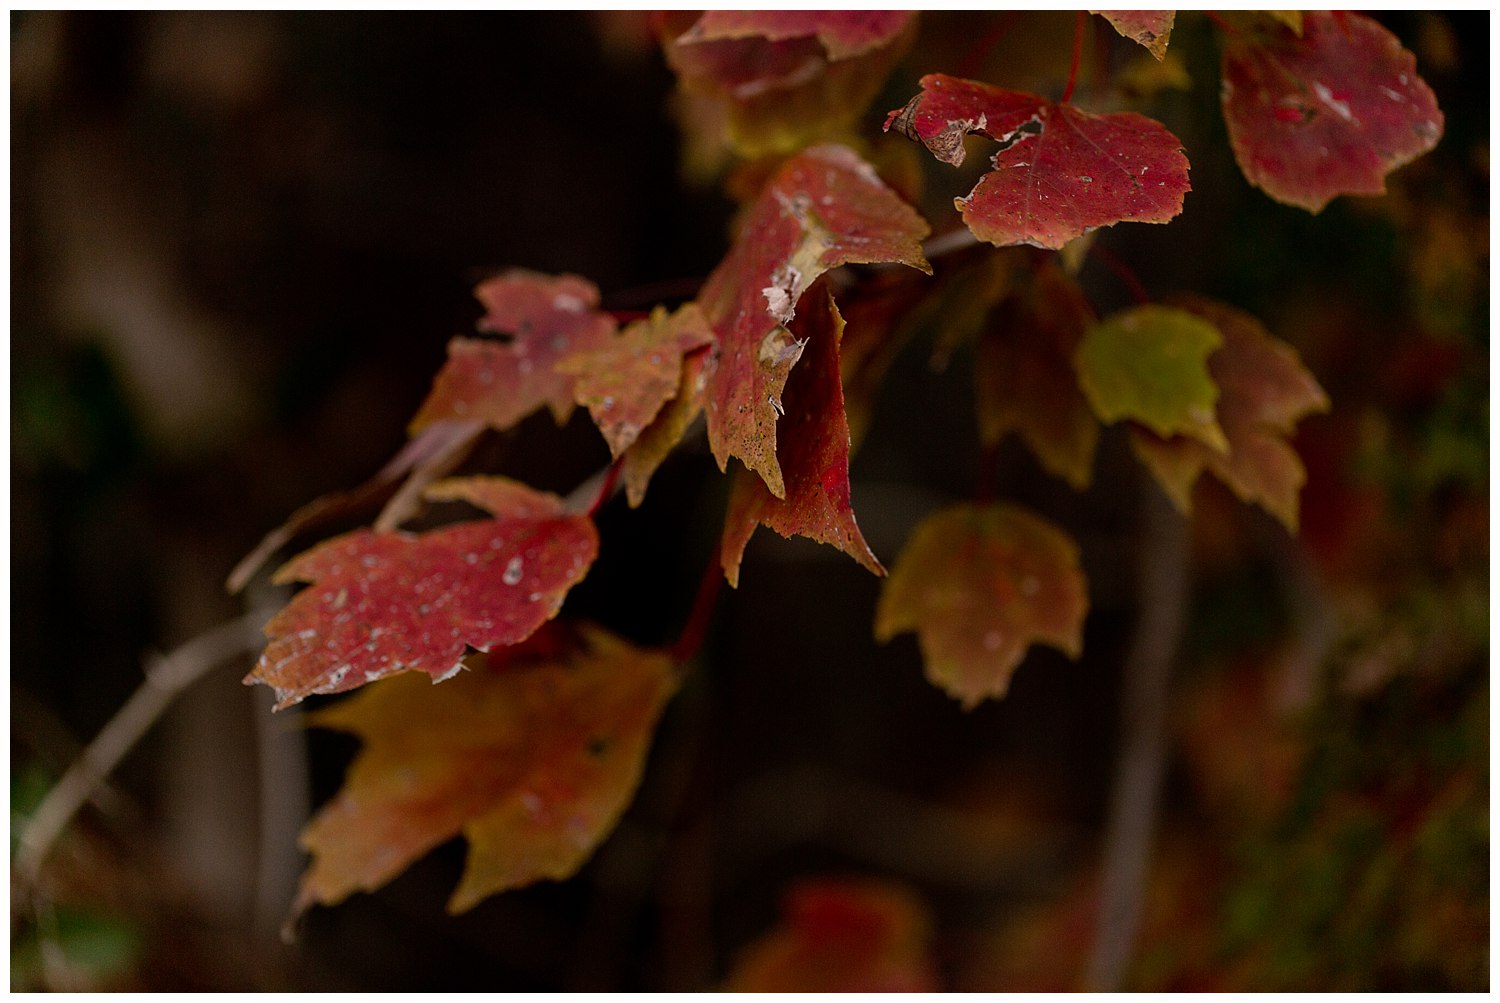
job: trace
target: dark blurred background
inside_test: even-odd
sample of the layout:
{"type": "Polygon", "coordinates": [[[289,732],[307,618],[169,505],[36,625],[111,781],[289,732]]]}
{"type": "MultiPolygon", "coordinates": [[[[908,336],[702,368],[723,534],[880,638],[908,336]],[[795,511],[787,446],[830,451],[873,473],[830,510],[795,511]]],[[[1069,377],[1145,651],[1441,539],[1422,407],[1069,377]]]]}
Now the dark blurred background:
{"type": "MultiPolygon", "coordinates": [[[[684,181],[668,73],[644,19],[629,15],[11,14],[11,831],[139,684],[145,658],[277,597],[262,581],[232,598],[222,584],[234,563],[299,504],[366,479],[398,449],[451,336],[473,327],[472,284],[500,267],[576,272],[599,284],[607,309],[634,310],[687,296],[722,256],[733,205],[713,187],[684,181]]],[[[1001,455],[1003,491],[1063,524],[1081,540],[1092,596],[1083,661],[1035,648],[1005,698],[967,714],[924,680],[911,636],[881,648],[869,636],[878,582],[834,550],[758,533],[696,673],[666,714],[639,797],[612,838],[575,880],[498,897],[455,919],[442,911],[462,862],[462,844],[447,845],[378,893],[309,914],[291,947],[276,937],[302,863],[294,837],[308,811],[335,789],[354,744],[269,714],[269,693],[239,684],[250,656],[215,670],[185,694],[84,811],[48,863],[44,910],[13,892],[12,987],[119,989],[697,989],[717,984],[743,947],[775,922],[778,896],[797,878],[828,873],[885,875],[915,887],[933,913],[937,964],[950,988],[1065,988],[1089,950],[1089,926],[1068,920],[1088,900],[1114,761],[1121,666],[1138,613],[1140,479],[1122,436],[1107,434],[1090,492],[1070,493],[1012,442],[1001,455]]],[[[1183,22],[1173,40],[1193,89],[1160,91],[1151,110],[1183,137],[1194,168],[1187,212],[1169,227],[1122,227],[1101,237],[1158,294],[1193,288],[1252,311],[1300,351],[1335,403],[1298,437],[1310,471],[1301,544],[1214,485],[1198,491],[1190,624],[1174,685],[1165,812],[1135,988],[1482,988],[1488,980],[1488,15],[1403,15],[1386,21],[1414,52],[1448,119],[1439,149],[1393,178],[1389,197],[1339,201],[1318,217],[1272,203],[1238,177],[1218,118],[1215,44],[1205,22],[1183,22]]],[[[972,492],[978,448],[966,360],[933,373],[918,342],[897,366],[853,470],[855,506],[873,549],[888,565],[923,514],[972,492]]],[[[601,561],[568,607],[645,644],[675,638],[715,542],[725,489],[700,446],[664,467],[643,509],[606,508],[601,561]]],[[[608,459],[585,415],[559,430],[543,415],[489,444],[482,458],[541,487],[566,492],[608,459]]],[[[935,15],[865,124],[907,100],[921,71],[954,70],[986,26],[976,16],[935,15]]],[[[928,165],[925,214],[946,229],[959,183],[928,165]]],[[[1086,265],[1084,284],[1100,311],[1130,302],[1111,272],[1086,265]]],[[[1098,35],[1090,42],[1123,65],[1131,44],[1098,35]]],[[[1007,84],[1000,42],[982,78],[1007,84]]],[[[1064,68],[1072,19],[1056,35],[1064,68]]]]}

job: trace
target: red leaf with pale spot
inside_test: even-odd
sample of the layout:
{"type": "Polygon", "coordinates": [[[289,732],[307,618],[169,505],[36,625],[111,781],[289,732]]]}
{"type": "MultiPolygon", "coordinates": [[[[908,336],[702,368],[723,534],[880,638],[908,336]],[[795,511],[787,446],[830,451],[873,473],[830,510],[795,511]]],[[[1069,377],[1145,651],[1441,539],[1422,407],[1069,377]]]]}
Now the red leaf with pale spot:
{"type": "Polygon", "coordinates": [[[709,443],[722,470],[733,455],[761,477],[776,497],[786,494],[776,455],[776,422],[786,381],[803,348],[787,330],[802,293],[823,273],[845,263],[899,262],[930,272],[919,244],[929,231],[927,223],[881,181],[872,168],[846,147],[827,145],[809,149],[788,160],[767,183],[747,213],[734,247],[706,282],[698,301],[719,338],[720,358],[709,379],[706,402],[709,443]]]}
{"type": "Polygon", "coordinates": [[[424,853],[462,833],[470,844],[465,872],[448,905],[451,913],[466,910],[487,896],[541,880],[569,878],[612,830],[638,785],[655,723],[675,686],[670,658],[636,648],[598,628],[547,631],[547,645],[527,645],[490,658],[474,657],[471,669],[438,689],[409,678],[391,679],[310,716],[313,725],[352,732],[364,742],[338,795],[318,812],[302,834],[301,845],[313,855],[294,908],[298,914],[314,903],[334,904],[356,891],[379,888],[424,853]]]}
{"type": "Polygon", "coordinates": [[[765,11],[729,10],[705,12],[693,26],[677,39],[684,43],[757,37],[776,42],[815,36],[832,60],[847,59],[891,43],[904,31],[915,15],[910,11],[765,11]]]}
{"type": "Polygon", "coordinates": [[[1033,642],[1047,643],[1076,659],[1082,650],[1082,624],[1087,611],[1087,592],[1076,543],[1056,526],[1016,506],[960,504],[929,517],[916,528],[882,589],[875,624],[876,639],[887,641],[901,632],[916,631],[928,678],[970,709],[985,698],[1004,696],[1013,673],[1033,642]]]}
{"type": "Polygon", "coordinates": [[[561,499],[502,478],[471,478],[438,482],[425,491],[429,501],[465,501],[490,512],[495,518],[462,523],[419,535],[361,530],[330,540],[297,557],[277,571],[274,582],[312,582],[266,624],[267,648],[245,682],[272,685],[281,710],[311,694],[341,692],[397,672],[422,671],[441,681],[457,671],[467,647],[483,650],[520,642],[558,613],[568,590],[585,576],[598,551],[598,534],[589,518],[564,511],[561,499]]]}
{"type": "Polygon", "coordinates": [[[1386,175],[1432,149],[1442,135],[1444,120],[1431,90],[1417,74],[1414,56],[1402,47],[1397,38],[1370,18],[1358,14],[1306,11],[1300,37],[1284,25],[1242,30],[1226,39],[1223,58],[1222,104],[1232,146],[1245,178],[1275,199],[1317,213],[1340,194],[1384,194],[1386,175]]]}
{"type": "Polygon", "coordinates": [[[1104,17],[1123,36],[1131,39],[1143,46],[1159,61],[1164,58],[1175,19],[1175,11],[1108,11],[1096,10],[1090,12],[1104,17]]]}
{"type": "Polygon", "coordinates": [[[936,74],[921,78],[922,93],[888,116],[886,125],[923,144],[939,159],[956,166],[964,162],[964,137],[977,132],[1003,144],[993,158],[994,170],[984,175],[969,196],[954,201],[974,235],[999,246],[1029,244],[1054,250],[1096,228],[1123,222],[1166,223],[1180,213],[1188,190],[1188,163],[1178,139],[1160,123],[1135,113],[1096,115],[1028,93],[1000,89],[987,84],[936,74]]]}
{"type": "Polygon", "coordinates": [[[566,356],[603,345],[615,331],[612,317],[596,310],[600,298],[595,285],[573,275],[549,276],[516,270],[488,280],[474,290],[487,312],[477,326],[483,332],[509,336],[508,340],[456,338],[449,343],[449,357],[410,427],[413,436],[435,420],[480,421],[500,431],[512,427],[541,406],[548,406],[559,424],[567,420],[574,405],[574,377],[556,370],[556,364],[566,356]]]}
{"type": "Polygon", "coordinates": [[[787,384],[786,409],[778,455],[786,486],[786,497],[778,500],[758,477],[743,470],[736,476],[727,511],[721,550],[721,562],[730,585],[737,586],[743,550],[758,524],[767,526],[785,537],[804,536],[839,548],[877,575],[886,573],[859,531],[852,508],[849,475],[850,432],[845,415],[840,375],[839,347],[844,325],[830,294],[813,293],[817,308],[809,305],[792,325],[803,346],[803,357],[787,384]]]}
{"type": "Polygon", "coordinates": [[[931,922],[926,908],[908,889],[888,882],[824,879],[800,883],[786,898],[781,925],[743,951],[726,983],[727,991],[771,993],[900,992],[936,992],[940,988],[930,954],[931,922]]]}
{"type": "Polygon", "coordinates": [[[617,337],[611,338],[591,350],[564,358],[557,366],[557,372],[575,376],[574,396],[578,404],[587,407],[615,457],[620,456],[655,418],[666,402],[678,394],[684,355],[713,343],[714,335],[697,304],[689,303],[671,315],[664,307],[657,307],[649,318],[631,324],[617,337]]]}
{"type": "Polygon", "coordinates": [[[1300,491],[1306,479],[1305,467],[1288,441],[1300,420],[1310,414],[1328,410],[1329,402],[1321,387],[1302,365],[1295,351],[1270,335],[1254,317],[1222,304],[1197,297],[1178,297],[1175,304],[1212,323],[1223,336],[1222,346],[1208,357],[1208,370],[1220,389],[1215,414],[1227,440],[1228,452],[1218,452],[1184,435],[1165,439],[1143,428],[1132,428],[1132,446],[1180,509],[1190,511],[1192,487],[1205,469],[1231,488],[1242,501],[1263,506],[1293,531],[1297,529],[1300,491]]]}

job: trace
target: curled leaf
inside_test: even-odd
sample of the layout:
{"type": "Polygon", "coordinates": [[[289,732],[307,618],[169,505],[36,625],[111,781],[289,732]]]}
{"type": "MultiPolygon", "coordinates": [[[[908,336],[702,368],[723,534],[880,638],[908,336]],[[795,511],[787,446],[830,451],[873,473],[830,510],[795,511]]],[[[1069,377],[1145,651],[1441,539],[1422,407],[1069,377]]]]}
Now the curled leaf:
{"type": "Polygon", "coordinates": [[[462,523],[419,535],[361,530],[329,540],[293,559],[276,572],[275,582],[312,581],[264,626],[269,644],[245,682],[272,685],[281,709],[314,694],[345,691],[394,673],[421,670],[440,682],[459,671],[464,650],[517,644],[558,613],[568,590],[585,576],[598,551],[598,534],[588,517],[565,512],[561,499],[502,478],[470,478],[439,482],[425,491],[430,500],[462,500],[489,511],[494,518],[462,523]]]}
{"type": "Polygon", "coordinates": [[[793,320],[794,330],[805,347],[802,360],[789,381],[777,457],[787,485],[784,500],[773,496],[759,477],[743,471],[735,479],[727,511],[720,559],[730,585],[737,586],[743,552],[757,525],[765,525],[786,537],[803,536],[840,548],[877,576],[886,573],[858,529],[852,508],[849,475],[850,434],[845,412],[840,374],[839,347],[845,325],[830,294],[814,295],[820,303],[793,320]]]}
{"type": "Polygon", "coordinates": [[[985,698],[1002,696],[1031,643],[1045,643],[1077,659],[1082,649],[1082,626],[1089,601],[1076,543],[1058,527],[1014,505],[963,505],[937,512],[918,525],[883,586],[876,613],[875,634],[882,643],[905,631],[916,631],[928,678],[970,709],[985,698]]]}
{"type": "Polygon", "coordinates": [[[965,160],[964,137],[977,132],[1002,144],[992,160],[994,170],[984,175],[968,196],[954,201],[974,235],[999,246],[1026,244],[1055,250],[1095,228],[1127,221],[1165,224],[1180,213],[1188,190],[1188,163],[1179,140],[1159,122],[1134,113],[1096,115],[1031,94],[934,73],[921,79],[922,92],[888,117],[885,125],[926,146],[939,160],[958,166],[965,160]]]}
{"type": "Polygon", "coordinates": [[[827,145],[809,149],[788,160],[767,183],[747,213],[738,239],[725,259],[707,280],[698,301],[718,337],[720,355],[709,377],[706,403],[709,444],[722,470],[732,455],[761,477],[775,497],[785,497],[785,487],[776,456],[777,426],[785,383],[804,347],[787,329],[803,292],[824,272],[847,263],[899,262],[930,272],[919,243],[928,233],[927,223],[882,182],[872,168],[846,147],[827,145]]]}
{"type": "Polygon", "coordinates": [[[464,874],[448,905],[450,912],[463,912],[487,896],[543,880],[571,877],[612,830],[638,786],[654,726],[676,685],[667,656],[635,647],[599,628],[583,627],[576,632],[556,630],[547,644],[482,660],[450,684],[434,688],[408,678],[391,679],[311,716],[312,725],[354,733],[363,743],[338,794],[310,821],[300,840],[313,859],[302,880],[294,910],[298,914],[314,903],[335,904],[356,891],[379,888],[428,851],[461,833],[470,844],[464,874]]]}

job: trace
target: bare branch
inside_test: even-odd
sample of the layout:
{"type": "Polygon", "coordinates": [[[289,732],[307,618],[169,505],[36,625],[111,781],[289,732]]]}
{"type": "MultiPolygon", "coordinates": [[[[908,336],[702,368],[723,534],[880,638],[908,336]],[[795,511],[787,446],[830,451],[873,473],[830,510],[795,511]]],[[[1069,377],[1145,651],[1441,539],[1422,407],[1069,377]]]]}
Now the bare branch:
{"type": "Polygon", "coordinates": [[[85,802],[180,693],[214,667],[259,647],[264,641],[261,629],[273,610],[259,609],[213,628],[188,641],[168,655],[151,658],[145,668],[145,680],[50,791],[19,836],[14,872],[25,889],[35,888],[47,855],[85,802]]]}

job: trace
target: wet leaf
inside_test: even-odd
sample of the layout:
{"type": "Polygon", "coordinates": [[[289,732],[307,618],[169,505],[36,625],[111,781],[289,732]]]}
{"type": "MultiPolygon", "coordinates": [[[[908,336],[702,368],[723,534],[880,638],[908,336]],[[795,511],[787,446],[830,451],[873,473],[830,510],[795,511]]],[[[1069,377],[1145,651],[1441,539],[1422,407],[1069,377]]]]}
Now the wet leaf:
{"type": "Polygon", "coordinates": [[[994,170],[984,175],[969,195],[954,201],[975,236],[1000,246],[1027,244],[1055,250],[1093,229],[1126,221],[1166,223],[1179,214],[1189,188],[1188,163],[1179,140],[1160,123],[1135,113],[1096,115],[1034,95],[935,73],[921,78],[922,93],[887,118],[886,126],[924,144],[939,160],[958,166],[965,160],[964,137],[977,132],[1002,144],[992,161],[994,170]]]}
{"type": "Polygon", "coordinates": [[[886,882],[824,879],[800,883],[786,897],[781,925],[742,952],[726,983],[727,991],[771,993],[900,992],[937,992],[939,987],[930,954],[931,922],[925,907],[908,889],[886,882]]]}
{"type": "Polygon", "coordinates": [[[1090,12],[1104,17],[1123,36],[1131,39],[1143,46],[1159,61],[1164,58],[1175,17],[1175,11],[1095,11],[1090,12]]]}
{"type": "Polygon", "coordinates": [[[1270,335],[1254,317],[1219,303],[1195,297],[1178,299],[1179,305],[1214,325],[1223,335],[1223,346],[1208,358],[1209,370],[1220,391],[1215,414],[1227,438],[1228,453],[1217,452],[1192,439],[1179,436],[1167,439],[1139,429],[1133,431],[1132,446],[1182,512],[1190,511],[1193,486],[1205,468],[1233,490],[1242,501],[1262,506],[1295,532],[1298,526],[1299,494],[1307,476],[1301,460],[1288,441],[1300,420],[1310,414],[1328,410],[1329,401],[1317,382],[1303,366],[1294,350],[1270,335]]]}
{"type": "Polygon", "coordinates": [[[1229,447],[1213,411],[1219,394],[1206,360],[1223,341],[1217,328],[1200,317],[1181,309],[1151,304],[1123,310],[1090,329],[1074,356],[1080,385],[1099,418],[1108,424],[1128,417],[1162,436],[1187,435],[1222,453],[1229,447]]]}
{"type": "Polygon", "coordinates": [[[765,525],[786,537],[803,536],[838,547],[877,576],[886,573],[861,534],[852,509],[849,476],[850,433],[844,411],[838,350],[845,325],[830,294],[819,290],[791,325],[803,348],[803,359],[788,381],[778,457],[787,490],[784,500],[774,497],[760,478],[744,470],[735,477],[727,512],[720,559],[730,585],[737,587],[741,560],[746,545],[758,525],[765,525]]]}
{"type": "Polygon", "coordinates": [[[864,112],[916,35],[912,12],[714,11],[695,17],[687,12],[669,12],[662,18],[662,42],[667,61],[678,76],[686,104],[684,125],[701,162],[707,149],[727,145],[743,157],[785,155],[816,142],[842,137],[864,112]]]}
{"type": "Polygon", "coordinates": [[[1304,11],[1301,37],[1283,25],[1238,31],[1224,41],[1222,104],[1233,150],[1245,178],[1276,200],[1318,213],[1336,196],[1383,194],[1386,175],[1432,149],[1442,135],[1444,120],[1432,92],[1416,71],[1415,57],[1391,33],[1363,14],[1304,11]]]}
{"type": "Polygon", "coordinates": [[[981,440],[987,446],[997,445],[1010,432],[1018,433],[1046,469],[1080,490],[1088,486],[1099,432],[1098,422],[1080,388],[1073,362],[1074,352],[1096,319],[1077,282],[1051,261],[1015,283],[1015,291],[994,311],[979,342],[976,360],[976,400],[981,440]]]}
{"type": "Polygon", "coordinates": [[[970,709],[984,699],[1003,696],[1014,672],[1032,643],[1045,643],[1076,659],[1082,652],[1082,624],[1087,611],[1087,591],[1076,543],[1058,527],[1016,506],[1005,504],[977,505],[963,504],[941,511],[918,524],[883,587],[876,614],[875,634],[883,642],[905,631],[916,631],[928,678],[970,709]]]}
{"type": "Polygon", "coordinates": [[[509,429],[541,406],[548,406],[559,424],[566,421],[574,406],[574,376],[556,371],[556,364],[564,357],[604,345],[615,330],[614,320],[595,309],[600,299],[595,285],[574,275],[547,276],[515,269],[480,284],[474,292],[487,311],[478,325],[480,331],[510,337],[506,340],[455,338],[449,343],[449,357],[409,429],[414,436],[434,421],[478,421],[498,430],[509,429]]]}
{"type": "Polygon", "coordinates": [[[714,335],[697,304],[688,303],[674,313],[658,306],[648,319],[629,324],[621,334],[588,351],[563,358],[555,368],[558,373],[577,377],[573,390],[576,403],[587,407],[615,457],[620,456],[655,418],[665,403],[679,393],[684,355],[713,343],[714,335]]]}
{"type": "Polygon", "coordinates": [[[698,301],[719,339],[719,359],[709,378],[706,402],[709,443],[722,470],[732,455],[762,477],[773,495],[785,498],[783,477],[776,459],[777,422],[784,385],[804,347],[787,331],[802,293],[823,273],[845,263],[900,262],[929,272],[919,244],[929,231],[925,222],[883,183],[869,166],[846,148],[830,145],[811,148],[788,160],[769,181],[747,213],[734,247],[706,282],[698,301]]]}
{"type": "Polygon", "coordinates": [[[276,572],[275,583],[312,582],[266,624],[267,648],[245,682],[272,685],[281,710],[311,694],[341,692],[397,672],[422,671],[440,682],[459,670],[466,647],[484,650],[520,642],[558,613],[568,590],[585,576],[597,553],[598,536],[589,518],[564,511],[561,499],[500,477],[445,480],[427,488],[426,498],[436,501],[464,501],[489,511],[494,518],[461,523],[419,535],[361,530],[334,538],[298,556],[276,572]]]}
{"type": "Polygon", "coordinates": [[[671,661],[662,654],[637,648],[599,628],[583,627],[574,632],[557,630],[547,645],[476,660],[473,668],[441,688],[411,678],[390,679],[309,717],[313,725],[355,733],[364,743],[335,798],[321,809],[302,833],[301,844],[313,855],[294,906],[298,914],[314,903],[335,904],[356,891],[379,888],[428,851],[461,833],[470,844],[465,872],[449,903],[449,912],[463,912],[487,896],[547,879],[561,880],[576,872],[612,830],[637,788],[655,724],[675,687],[671,661]]]}

